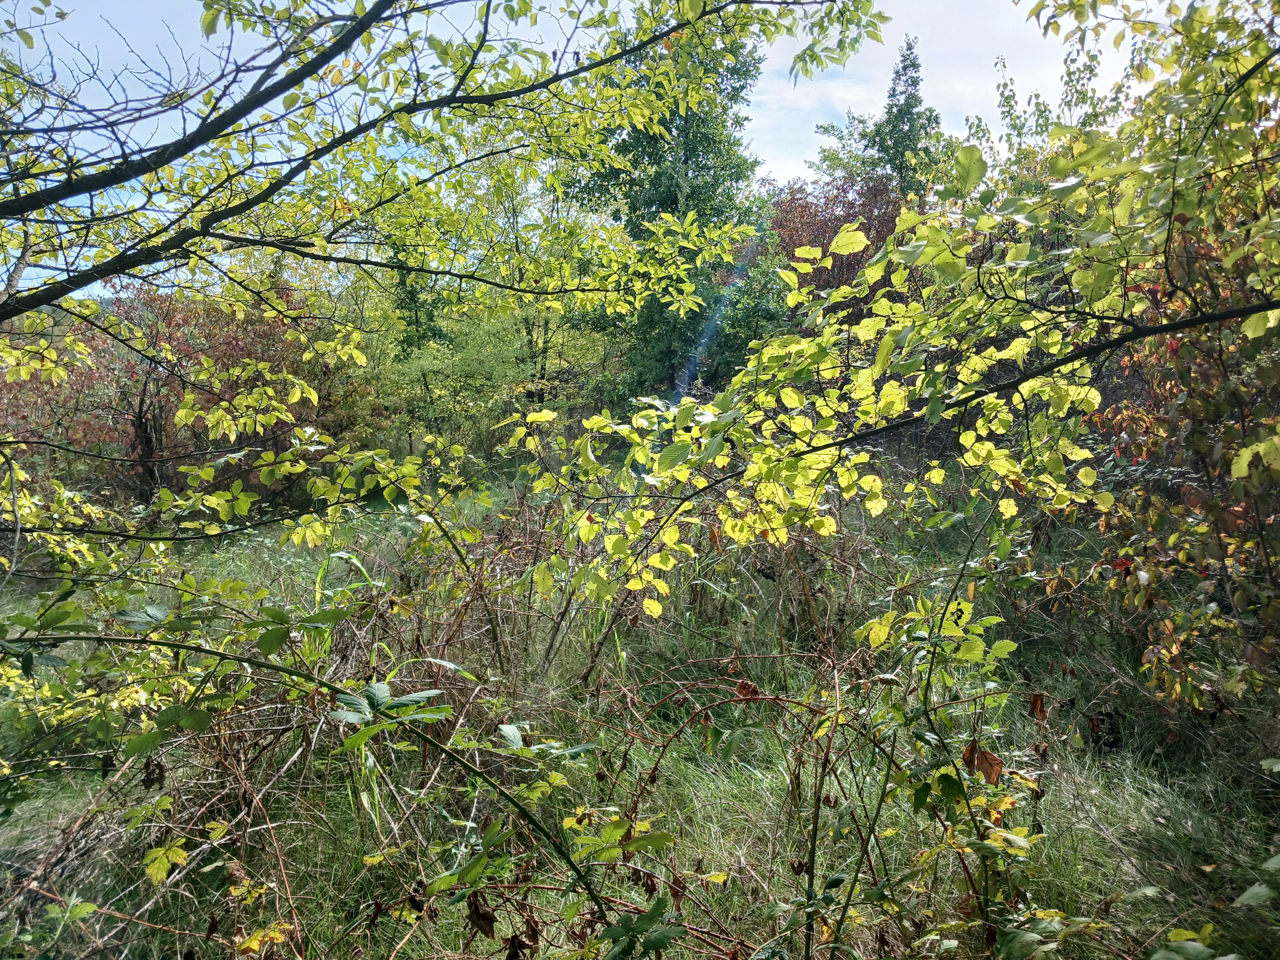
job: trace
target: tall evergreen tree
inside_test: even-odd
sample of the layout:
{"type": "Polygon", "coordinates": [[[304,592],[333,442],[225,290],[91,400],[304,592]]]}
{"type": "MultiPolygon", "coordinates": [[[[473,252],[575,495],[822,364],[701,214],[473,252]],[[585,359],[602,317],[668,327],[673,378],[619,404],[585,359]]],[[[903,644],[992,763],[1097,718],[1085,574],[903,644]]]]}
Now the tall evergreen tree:
{"type": "Polygon", "coordinates": [[[920,194],[927,186],[919,172],[935,162],[942,120],[936,109],[925,106],[920,90],[922,85],[921,64],[916,49],[917,38],[908,37],[900,49],[883,112],[877,119],[849,112],[844,126],[825,124],[818,127],[818,132],[836,140],[836,145],[822,148],[815,169],[832,180],[850,176],[862,180],[881,173],[889,176],[902,194],[920,194]]]}

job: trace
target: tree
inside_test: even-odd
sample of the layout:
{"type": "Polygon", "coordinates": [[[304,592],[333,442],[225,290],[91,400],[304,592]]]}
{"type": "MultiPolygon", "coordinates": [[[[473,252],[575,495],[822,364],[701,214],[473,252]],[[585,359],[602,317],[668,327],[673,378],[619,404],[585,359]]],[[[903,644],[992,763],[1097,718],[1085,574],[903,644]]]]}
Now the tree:
{"type": "MultiPolygon", "coordinates": [[[[92,329],[80,341],[86,353],[81,361],[56,368],[57,375],[31,382],[17,378],[0,386],[0,409],[13,432],[6,444],[45,453],[53,467],[69,451],[76,455],[69,465],[89,482],[98,475],[132,492],[139,506],[150,507],[161,489],[172,486],[182,466],[199,465],[220,446],[193,424],[175,424],[175,416],[187,386],[197,381],[206,385],[195,393],[195,409],[207,412],[240,392],[264,387],[261,368],[243,369],[245,357],[254,357],[274,368],[291,366],[299,370],[301,349],[286,338],[286,324],[279,316],[268,320],[255,310],[229,317],[216,302],[185,300],[141,283],[114,283],[105,304],[129,339],[127,347],[111,336],[92,329]]],[[[282,426],[260,436],[261,449],[278,449],[290,431],[282,426]]],[[[314,363],[306,372],[328,404],[327,373],[314,363]]],[[[75,320],[59,317],[56,310],[49,315],[54,334],[64,334],[75,320]]],[[[312,412],[295,401],[289,413],[296,421],[306,422],[312,412]]],[[[282,284],[274,293],[287,303],[302,296],[282,284]]],[[[244,482],[247,470],[220,469],[220,484],[236,474],[244,482]]],[[[248,454],[243,448],[222,446],[221,454],[248,454]]],[[[295,330],[316,333],[315,325],[298,321],[295,330]]]]}
{"type": "MultiPolygon", "coordinates": [[[[917,812],[931,834],[914,853],[914,864],[953,862],[963,904],[912,929],[913,943],[968,929],[975,951],[1000,956],[1055,950],[1095,922],[1079,917],[1048,923],[1028,894],[1024,858],[1042,838],[1033,823],[1010,830],[1001,811],[1039,802],[1049,742],[1027,749],[1005,740],[986,714],[1009,704],[1012,677],[1003,664],[1023,639],[1017,631],[995,642],[987,633],[1041,592],[1060,616],[1057,593],[1086,604],[1079,630],[1127,633],[1141,654],[1126,665],[1164,709],[1228,713],[1245,704],[1274,725],[1280,627],[1275,568],[1280,455],[1280,268],[1280,169],[1275,152],[1280,36],[1270,10],[1228,0],[1134,20],[1118,5],[1062,0],[1035,6],[1045,30],[1085,44],[1129,30],[1137,37],[1129,79],[1143,89],[1120,122],[1096,128],[1054,126],[1035,152],[1048,176],[1030,177],[1021,156],[1002,167],[972,143],[962,147],[930,210],[903,210],[881,246],[835,289],[810,278],[871,245],[865,232],[848,224],[824,247],[798,250],[791,295],[810,331],[765,342],[723,392],[707,402],[656,403],[625,419],[602,414],[538,479],[542,489],[582,491],[564,515],[565,554],[548,559],[533,578],[550,600],[578,588],[620,617],[681,618],[676,572],[687,559],[806,540],[818,545],[858,522],[892,525],[894,543],[956,535],[963,545],[953,566],[886,589],[853,632],[863,659],[851,690],[872,696],[861,735],[871,758],[890,746],[880,798],[917,812]],[[938,458],[923,450],[896,463],[882,451],[885,440],[928,426],[954,431],[956,454],[938,458]],[[1036,545],[1064,528],[1080,535],[1066,562],[1040,556],[1036,545]],[[595,454],[618,444],[629,452],[620,467],[595,454]],[[915,297],[907,287],[915,270],[927,270],[928,287],[915,297]]],[[[819,787],[795,869],[811,893],[796,899],[792,923],[806,950],[840,939],[845,916],[838,898],[818,898],[817,837],[833,837],[832,861],[851,863],[838,841],[843,812],[824,818],[819,787]]],[[[857,720],[834,693],[814,740],[857,720]]],[[[1277,767],[1268,744],[1250,748],[1250,775],[1277,767]]],[[[1264,902],[1272,893],[1265,882],[1236,905],[1264,902]]],[[[1040,725],[1046,716],[1042,693],[1027,709],[1040,725]]],[[[517,428],[523,442],[539,429],[531,420],[517,428]]],[[[1211,957],[1202,932],[1193,953],[1211,957]]],[[[904,910],[896,894],[885,919],[904,910]]]]}
{"type": "Polygon", "coordinates": [[[834,260],[828,266],[818,266],[805,280],[818,287],[837,287],[851,285],[876,250],[886,241],[896,226],[902,203],[901,196],[890,179],[883,175],[860,178],[848,174],[837,177],[829,177],[813,182],[796,179],[783,186],[775,193],[773,203],[773,229],[777,234],[781,250],[793,258],[797,250],[808,247],[826,249],[847,224],[858,224],[868,239],[868,244],[864,251],[834,260]]]}
{"type": "Polygon", "coordinates": [[[925,107],[920,89],[922,82],[920,61],[915,49],[917,38],[908,37],[900,49],[883,112],[877,119],[849,112],[843,127],[832,124],[819,125],[818,132],[836,140],[836,147],[824,146],[814,167],[823,176],[833,179],[848,177],[864,181],[880,174],[888,175],[901,194],[921,196],[928,185],[925,176],[942,157],[941,117],[933,107],[925,107]]]}
{"type": "MultiPolygon", "coordinates": [[[[618,311],[654,296],[680,312],[698,305],[688,277],[700,262],[723,257],[740,232],[667,220],[634,242],[618,229],[579,232],[576,250],[545,261],[528,248],[528,222],[515,229],[486,210],[533,178],[553,191],[559,181],[544,161],[601,163],[626,129],[660,133],[667,118],[697,99],[708,72],[696,59],[678,69],[662,47],[674,37],[712,48],[779,27],[825,35],[838,25],[844,36],[807,52],[798,65],[813,66],[851,50],[861,27],[878,23],[857,4],[732,3],[701,9],[646,5],[622,28],[618,11],[572,12],[578,26],[572,50],[512,39],[540,12],[531,7],[451,2],[428,9],[400,0],[361,2],[347,15],[297,0],[283,7],[208,1],[201,24],[208,36],[235,29],[262,46],[245,58],[228,48],[212,72],[180,82],[140,71],[139,87],[128,87],[128,74],[109,81],[117,106],[99,110],[79,93],[101,77],[55,61],[44,45],[21,49],[0,83],[7,119],[0,133],[5,145],[1,322],[8,323],[1,356],[11,381],[54,376],[66,358],[94,353],[83,332],[88,330],[162,365],[169,345],[136,343],[123,320],[83,293],[94,284],[125,276],[163,283],[182,296],[216,299],[233,313],[252,305],[268,321],[332,309],[334,289],[308,288],[304,302],[284,302],[274,277],[259,269],[262,254],[282,258],[284,276],[309,264],[335,271],[435,278],[442,303],[515,310],[535,300],[618,311]],[[175,131],[160,144],[148,140],[154,129],[175,131]],[[47,309],[72,321],[53,328],[47,309]],[[505,176],[486,180],[499,157],[505,176]]],[[[198,362],[187,376],[175,416],[222,444],[294,421],[288,397],[315,394],[288,366],[246,356],[258,381],[206,408],[200,393],[219,393],[225,374],[198,362]]],[[[294,330],[303,360],[363,363],[359,329],[338,322],[331,337],[312,339],[294,330]]],[[[197,488],[167,500],[173,517],[209,509],[197,488]]],[[[41,8],[19,25],[24,35],[57,29],[41,8]]],[[[99,517],[92,525],[130,531],[132,521],[99,517]]]]}
{"type": "MultiPolygon", "coordinates": [[[[746,154],[740,133],[747,120],[741,109],[759,76],[762,56],[739,40],[716,49],[682,36],[663,54],[679,58],[679,63],[696,63],[707,78],[698,103],[685,111],[670,114],[655,130],[625,130],[615,148],[618,166],[596,172],[582,183],[578,192],[584,201],[621,222],[633,241],[644,238],[648,223],[665,214],[682,221],[691,215],[704,224],[742,224],[760,226],[744,194],[758,162],[746,154]]],[[[623,328],[628,341],[622,378],[611,393],[614,401],[655,389],[668,393],[687,389],[707,356],[716,354],[720,316],[725,310],[726,289],[706,269],[693,279],[703,306],[693,311],[672,310],[653,299],[632,315],[605,321],[605,327],[623,328]]],[[[732,367],[735,359],[724,357],[725,365],[732,367]]]]}

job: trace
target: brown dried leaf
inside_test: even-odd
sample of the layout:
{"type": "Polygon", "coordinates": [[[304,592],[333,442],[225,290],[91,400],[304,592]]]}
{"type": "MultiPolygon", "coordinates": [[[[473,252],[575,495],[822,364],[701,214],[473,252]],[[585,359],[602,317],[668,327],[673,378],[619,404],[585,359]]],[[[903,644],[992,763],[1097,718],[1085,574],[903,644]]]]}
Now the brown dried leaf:
{"type": "Polygon", "coordinates": [[[978,753],[976,760],[976,767],[988,784],[993,785],[997,783],[1004,766],[1004,761],[990,751],[983,750],[978,753]]]}
{"type": "Polygon", "coordinates": [[[493,940],[496,921],[496,915],[492,908],[480,898],[478,894],[473,893],[467,899],[468,912],[467,920],[472,929],[493,940]]]}

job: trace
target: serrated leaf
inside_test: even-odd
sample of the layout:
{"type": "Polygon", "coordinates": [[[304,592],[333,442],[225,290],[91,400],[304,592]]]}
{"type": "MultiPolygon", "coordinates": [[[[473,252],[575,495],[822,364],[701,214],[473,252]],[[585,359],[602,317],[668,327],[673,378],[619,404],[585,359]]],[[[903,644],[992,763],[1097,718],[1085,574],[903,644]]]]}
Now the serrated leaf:
{"type": "Polygon", "coordinates": [[[684,935],[687,931],[685,927],[677,925],[663,925],[655,928],[646,935],[642,943],[642,952],[647,953],[653,953],[665,949],[676,939],[684,935]]]}
{"type": "Polygon", "coordinates": [[[360,713],[365,716],[369,716],[369,705],[363,696],[354,694],[349,692],[339,692],[335,698],[336,702],[342,706],[354,712],[360,713]]]}
{"type": "Polygon", "coordinates": [[[97,907],[94,903],[82,902],[76,904],[69,909],[66,914],[67,921],[71,923],[77,922],[97,911],[97,907]]]}
{"type": "Polygon", "coordinates": [[[382,683],[374,683],[368,685],[363,692],[364,699],[372,710],[378,710],[386,707],[391,698],[389,685],[382,683]]]}
{"type": "Polygon", "coordinates": [[[441,694],[441,689],[430,689],[416,692],[392,699],[385,704],[385,710],[395,710],[406,707],[416,706],[441,694]]]}
{"type": "Polygon", "coordinates": [[[1010,640],[1002,639],[995,642],[990,649],[990,655],[994,658],[1002,658],[1007,656],[1017,649],[1017,644],[1010,640]]]}
{"type": "Polygon", "coordinates": [[[681,441],[668,445],[659,455],[657,463],[658,469],[663,472],[667,472],[684,463],[689,457],[691,450],[691,443],[681,441]]]}

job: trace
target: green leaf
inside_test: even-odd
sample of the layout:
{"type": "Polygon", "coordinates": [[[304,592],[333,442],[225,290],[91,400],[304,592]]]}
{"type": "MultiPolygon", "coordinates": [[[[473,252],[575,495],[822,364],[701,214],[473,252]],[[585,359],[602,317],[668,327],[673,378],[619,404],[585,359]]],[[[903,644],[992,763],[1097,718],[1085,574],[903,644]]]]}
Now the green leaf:
{"type": "Polygon", "coordinates": [[[791,409],[799,409],[805,405],[805,397],[800,391],[788,386],[782,388],[779,395],[784,405],[791,409]]]}
{"type": "Polygon", "coordinates": [[[470,859],[458,872],[457,881],[461,886],[469,886],[479,877],[489,861],[488,854],[480,853],[470,859]]]}
{"type": "Polygon", "coordinates": [[[1210,960],[1216,956],[1216,952],[1202,943],[1192,940],[1187,940],[1169,944],[1151,954],[1149,960],[1210,960]]]}
{"type": "Polygon", "coordinates": [[[640,835],[620,845],[622,850],[629,851],[654,850],[660,849],[674,842],[675,838],[672,834],[660,831],[640,835]]]}
{"type": "Polygon", "coordinates": [[[320,626],[329,625],[351,616],[349,611],[334,609],[316,611],[299,621],[304,625],[311,626],[320,626]]]}
{"type": "Polygon", "coordinates": [[[667,472],[684,463],[689,457],[691,450],[690,442],[679,441],[671,444],[664,449],[658,457],[657,465],[660,472],[667,472]]]}
{"type": "Polygon", "coordinates": [[[372,711],[386,707],[391,699],[389,686],[385,683],[372,683],[367,686],[363,692],[363,696],[372,711]]]}
{"type": "Polygon", "coordinates": [[[354,751],[360,748],[377,733],[395,726],[395,723],[370,724],[365,726],[344,740],[341,751],[354,751]]]}
{"type": "Polygon", "coordinates": [[[332,719],[359,725],[364,723],[371,717],[367,714],[361,713],[349,710],[335,710],[330,712],[328,716],[332,719]]]}
{"type": "Polygon", "coordinates": [[[1044,936],[1032,931],[1010,928],[1005,928],[998,931],[995,955],[1003,960],[1028,960],[1041,946],[1044,942],[1044,936]]]}
{"type": "Polygon", "coordinates": [[[518,727],[512,724],[500,724],[498,728],[500,734],[507,744],[513,749],[521,749],[524,745],[522,734],[518,727]]]}
{"type": "Polygon", "coordinates": [[[76,904],[69,909],[66,914],[66,918],[69,923],[77,922],[97,911],[97,907],[94,903],[82,902],[76,904]]]}
{"type": "Polygon", "coordinates": [[[261,616],[275,623],[283,625],[288,625],[290,621],[290,617],[288,612],[279,607],[269,606],[263,606],[258,610],[261,616]]]}
{"type": "Polygon", "coordinates": [[[958,150],[957,157],[956,172],[958,177],[957,188],[964,195],[971,193],[985,177],[988,166],[982,155],[980,148],[974,145],[965,145],[958,150]]]}
{"type": "Polygon", "coordinates": [[[939,791],[944,798],[950,801],[955,802],[963,799],[965,795],[965,791],[963,786],[957,778],[950,774],[941,774],[938,778],[938,787],[939,791]]]}
{"type": "Polygon", "coordinates": [[[1252,885],[1233,902],[1234,906],[1238,907],[1259,906],[1268,902],[1274,897],[1274,891],[1267,884],[1259,882],[1252,885]]]}
{"type": "Polygon", "coordinates": [[[395,710],[418,705],[441,694],[441,689],[430,689],[416,692],[392,699],[385,704],[385,710],[395,710]]]}
{"type": "Polygon", "coordinates": [[[145,852],[143,856],[143,864],[145,875],[156,887],[164,883],[172,867],[186,863],[188,858],[187,852],[181,848],[182,840],[177,840],[165,847],[153,848],[145,852]]]}
{"type": "Polygon", "coordinates": [[[444,667],[444,669],[450,669],[464,680],[469,680],[474,684],[479,684],[480,681],[468,673],[455,663],[449,663],[448,660],[439,660],[434,657],[419,657],[421,663],[430,663],[437,667],[444,667]]]}
{"type": "Polygon", "coordinates": [[[170,611],[166,608],[151,603],[140,610],[127,610],[116,612],[115,617],[125,628],[135,632],[148,632],[163,624],[168,618],[170,611]]]}
{"type": "Polygon", "coordinates": [[[990,655],[994,658],[999,659],[1007,656],[1014,652],[1017,648],[1017,643],[1007,639],[1002,639],[995,642],[990,649],[990,655]]]}
{"type": "Polygon", "coordinates": [[[211,727],[213,718],[211,712],[197,708],[186,713],[179,722],[180,726],[187,730],[194,732],[205,732],[211,727]]]}
{"type": "Polygon", "coordinates": [[[172,727],[180,721],[183,715],[187,712],[187,708],[185,704],[172,704],[162,709],[156,716],[155,721],[158,727],[163,729],[172,727]]]}
{"type": "Polygon", "coordinates": [[[913,812],[918,812],[922,810],[928,802],[931,792],[931,783],[925,782],[916,787],[912,796],[912,802],[913,812]]]}
{"type": "Polygon", "coordinates": [[[830,254],[843,255],[859,252],[869,246],[869,241],[865,234],[852,225],[844,225],[831,244],[829,250],[830,254]]]}
{"type": "Polygon", "coordinates": [[[132,738],[126,743],[123,749],[123,758],[128,759],[134,756],[144,755],[153,751],[167,738],[167,732],[163,730],[155,730],[132,738]]]}
{"type": "Polygon", "coordinates": [[[687,929],[680,925],[663,925],[655,928],[645,936],[641,946],[644,953],[654,953],[665,949],[676,939],[687,933],[687,929]]]}
{"type": "Polygon", "coordinates": [[[1280,323],[1280,311],[1274,310],[1256,314],[1244,320],[1241,328],[1247,337],[1254,339],[1262,336],[1270,328],[1280,323]]]}
{"type": "Polygon", "coordinates": [[[360,713],[366,716],[371,715],[368,701],[362,696],[347,692],[339,692],[335,698],[336,702],[347,709],[360,713]]]}
{"type": "Polygon", "coordinates": [[[718,434],[710,439],[697,458],[696,463],[700,466],[713,461],[723,452],[725,446],[724,437],[718,434]]]}
{"type": "Polygon", "coordinates": [[[289,638],[290,632],[289,628],[285,626],[276,626],[262,632],[256,640],[256,645],[263,654],[269,656],[277,652],[289,638]]]}
{"type": "Polygon", "coordinates": [[[996,859],[1004,856],[1004,851],[999,847],[985,841],[979,841],[976,840],[968,842],[968,846],[982,857],[990,859],[996,859]]]}

